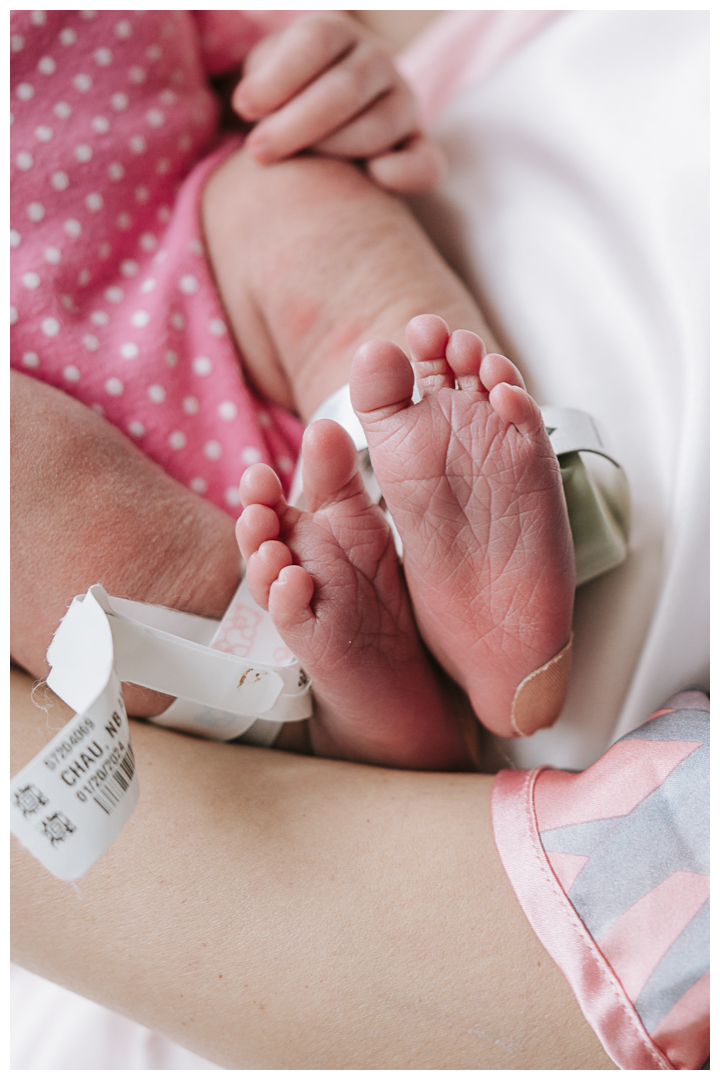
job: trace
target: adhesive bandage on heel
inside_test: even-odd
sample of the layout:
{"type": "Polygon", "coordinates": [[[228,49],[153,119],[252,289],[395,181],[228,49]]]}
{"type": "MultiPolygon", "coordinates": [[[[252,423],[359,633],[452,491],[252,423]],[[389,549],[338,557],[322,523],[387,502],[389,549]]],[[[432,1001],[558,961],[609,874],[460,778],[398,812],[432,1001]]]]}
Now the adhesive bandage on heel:
{"type": "Polygon", "coordinates": [[[551,726],[559,715],[564,704],[572,666],[572,649],[573,633],[563,649],[542,666],[526,677],[519,685],[514,695],[511,710],[511,723],[516,734],[520,736],[528,736],[543,728],[551,726]]]}

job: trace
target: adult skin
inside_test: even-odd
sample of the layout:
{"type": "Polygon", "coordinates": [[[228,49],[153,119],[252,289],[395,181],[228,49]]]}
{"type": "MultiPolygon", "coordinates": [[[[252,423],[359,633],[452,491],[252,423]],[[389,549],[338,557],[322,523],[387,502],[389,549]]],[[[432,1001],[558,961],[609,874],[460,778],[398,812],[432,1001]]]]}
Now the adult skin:
{"type": "MultiPolygon", "coordinates": [[[[196,740],[140,723],[131,723],[142,793],[137,809],[119,837],[77,886],[56,881],[13,838],[12,949],[16,962],[151,1027],[227,1068],[337,1069],[614,1069],[582,1014],[564,978],[536,939],[509,886],[494,846],[489,816],[490,777],[402,772],[196,740]]],[[[48,715],[31,702],[29,677],[12,672],[12,772],[16,772],[47,742],[48,732],[69,720],[72,712],[54,698],[48,715]]]]}

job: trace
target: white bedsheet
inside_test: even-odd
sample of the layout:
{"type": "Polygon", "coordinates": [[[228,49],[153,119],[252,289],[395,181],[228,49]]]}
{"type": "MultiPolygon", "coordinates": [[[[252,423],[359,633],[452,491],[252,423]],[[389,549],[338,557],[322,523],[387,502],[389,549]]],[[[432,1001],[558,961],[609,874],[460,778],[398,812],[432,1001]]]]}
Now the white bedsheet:
{"type": "Polygon", "coordinates": [[[419,216],[439,247],[484,304],[539,403],[580,407],[596,417],[629,478],[633,512],[629,558],[621,568],[577,591],[574,671],[566,708],[555,727],[524,742],[504,743],[517,764],[586,767],[617,737],[637,726],[671,694],[689,685],[709,686],[709,454],[707,256],[708,212],[708,15],[703,12],[572,12],[560,16],[507,59],[492,76],[451,100],[432,128],[447,152],[451,170],[439,193],[414,201],[419,216]]]}
{"type": "MultiPolygon", "coordinates": [[[[708,18],[706,12],[651,12],[564,13],[505,61],[487,80],[465,90],[446,107],[433,126],[450,159],[451,171],[438,194],[416,201],[417,211],[440,247],[491,311],[511,356],[520,362],[534,395],[542,402],[580,407],[596,416],[629,476],[633,513],[629,560],[622,568],[579,590],[576,619],[576,662],[568,703],[556,728],[511,748],[518,764],[550,763],[580,769],[596,758],[614,738],[636,726],[670,694],[690,684],[709,685],[707,197],[708,18]]],[[[199,1069],[215,1067],[147,1030],[16,968],[13,973],[13,1069],[199,1069]]]]}
{"type": "Polygon", "coordinates": [[[218,1067],[143,1026],[16,966],[11,964],[11,1069],[74,1070],[108,1069],[113,1070],[212,1070],[218,1067]]]}

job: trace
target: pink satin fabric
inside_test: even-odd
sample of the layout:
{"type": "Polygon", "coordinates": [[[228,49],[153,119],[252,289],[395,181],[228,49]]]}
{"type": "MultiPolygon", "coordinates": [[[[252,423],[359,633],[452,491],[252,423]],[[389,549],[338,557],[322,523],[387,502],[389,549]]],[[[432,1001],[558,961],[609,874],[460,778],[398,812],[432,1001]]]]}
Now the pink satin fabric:
{"type": "Polygon", "coordinates": [[[649,1037],[617,976],[578,916],[554,873],[540,840],[534,802],[534,790],[538,777],[546,770],[542,767],[531,771],[506,770],[499,773],[493,786],[492,815],[494,835],[503,866],[531,926],[568,981],[584,1014],[608,1054],[621,1069],[672,1069],[676,1068],[649,1037]]]}

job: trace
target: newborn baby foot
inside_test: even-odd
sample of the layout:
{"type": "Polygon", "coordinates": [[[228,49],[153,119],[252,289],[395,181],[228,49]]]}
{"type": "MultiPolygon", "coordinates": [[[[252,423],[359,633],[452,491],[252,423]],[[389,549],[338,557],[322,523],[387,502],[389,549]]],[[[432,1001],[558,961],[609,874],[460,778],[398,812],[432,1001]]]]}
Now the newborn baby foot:
{"type": "Polygon", "coordinates": [[[422,637],[445,668],[465,688],[481,723],[499,735],[528,734],[553,722],[561,709],[569,670],[570,649],[553,659],[569,643],[575,580],[573,548],[559,469],[538,409],[512,362],[498,354],[486,354],[481,339],[462,329],[450,335],[443,319],[425,314],[409,322],[406,335],[422,399],[413,404],[413,369],[402,351],[390,342],[374,341],[363,345],[354,359],[350,383],[352,404],[366,433],[376,479],[402,539],[405,575],[422,637]],[[546,664],[547,668],[532,679],[527,677],[546,664]]]}
{"type": "Polygon", "coordinates": [[[247,581],[255,601],[269,612],[278,631],[313,679],[315,714],[308,724],[314,751],[319,754],[381,765],[447,770],[471,764],[461,732],[416,629],[407,592],[388,525],[381,511],[370,502],[359,473],[355,449],[344,429],[325,419],[309,426],[303,441],[303,481],[307,511],[300,511],[285,502],[279,479],[267,465],[257,464],[244,473],[239,491],[245,508],[236,528],[239,545],[247,564],[247,581]]]}

